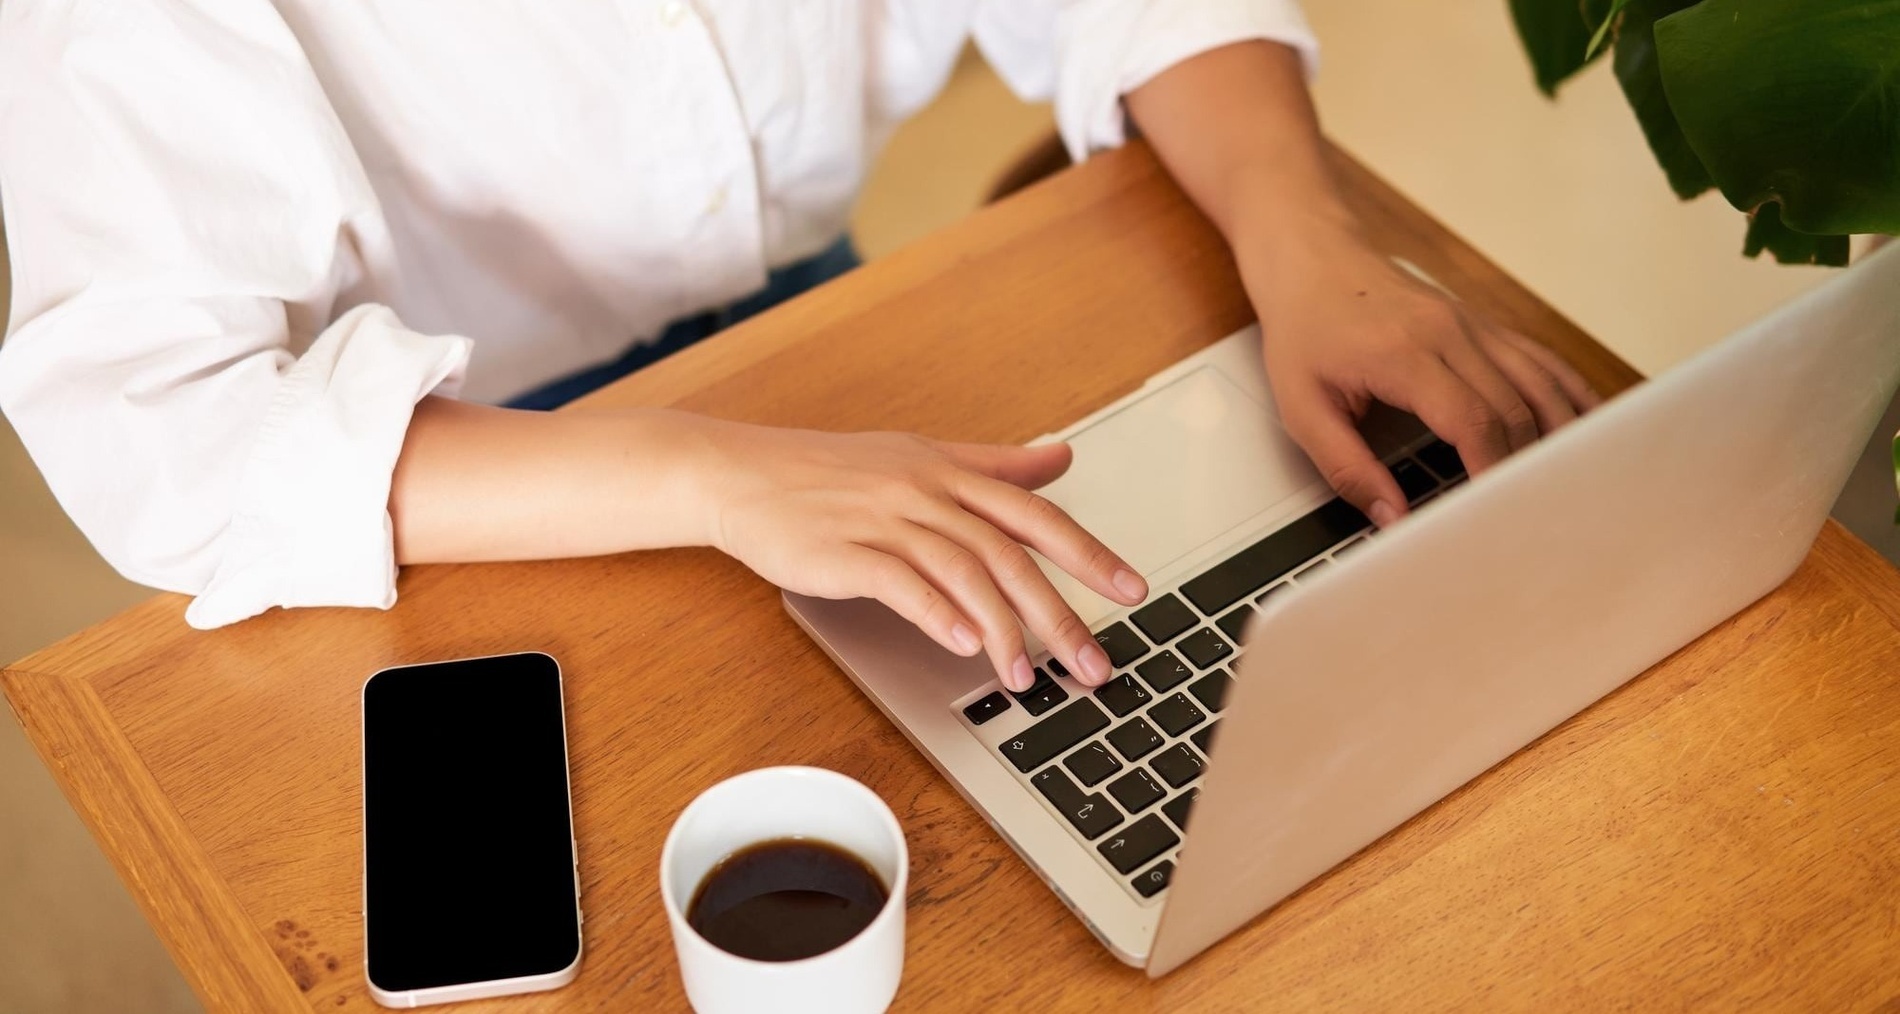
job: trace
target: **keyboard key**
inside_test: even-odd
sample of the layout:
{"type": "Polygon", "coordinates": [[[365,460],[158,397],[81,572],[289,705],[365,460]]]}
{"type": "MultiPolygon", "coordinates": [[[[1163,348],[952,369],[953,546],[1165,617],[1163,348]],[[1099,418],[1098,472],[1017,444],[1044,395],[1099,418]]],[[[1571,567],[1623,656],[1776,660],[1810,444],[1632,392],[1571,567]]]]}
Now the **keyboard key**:
{"type": "Polygon", "coordinates": [[[1040,716],[1068,698],[1068,693],[1055,683],[1041,668],[1037,668],[1032,686],[1027,690],[1019,693],[1011,692],[1031,716],[1040,716]]]}
{"type": "Polygon", "coordinates": [[[1231,611],[1217,621],[1217,626],[1227,637],[1231,643],[1239,643],[1243,635],[1246,624],[1250,621],[1256,611],[1252,607],[1245,604],[1231,611]]]}
{"type": "Polygon", "coordinates": [[[1008,710],[1010,706],[1009,699],[1002,691],[996,691],[963,708],[963,713],[973,725],[980,725],[1008,710]]]}
{"type": "Polygon", "coordinates": [[[1129,618],[1154,644],[1161,645],[1167,643],[1199,622],[1198,617],[1173,594],[1164,594],[1161,598],[1131,614],[1129,618]]]}
{"type": "Polygon", "coordinates": [[[1182,594],[1206,615],[1214,615],[1318,555],[1344,539],[1365,529],[1370,524],[1362,513],[1343,500],[1336,498],[1239,552],[1181,587],[1182,594]]]}
{"type": "Polygon", "coordinates": [[[1116,668],[1122,668],[1148,652],[1149,648],[1127,624],[1118,622],[1095,634],[1095,639],[1107,655],[1112,666],[1116,668]]]}
{"type": "Polygon", "coordinates": [[[1233,653],[1233,648],[1217,629],[1203,628],[1184,638],[1176,645],[1176,649],[1185,656],[1199,669],[1206,669],[1233,653]]]}
{"type": "Polygon", "coordinates": [[[1321,558],[1299,572],[1297,576],[1299,580],[1303,581],[1314,577],[1332,561],[1326,558],[1321,558]]]}
{"type": "Polygon", "coordinates": [[[1164,651],[1142,663],[1135,669],[1156,694],[1166,693],[1192,676],[1193,672],[1184,665],[1172,652],[1164,651]]]}
{"type": "Polygon", "coordinates": [[[1153,769],[1174,788],[1178,788],[1199,777],[1204,767],[1202,760],[1184,743],[1178,743],[1157,755],[1149,762],[1153,769]]]}
{"type": "Polygon", "coordinates": [[[1437,489],[1437,482],[1430,473],[1409,458],[1400,460],[1391,466],[1391,470],[1408,502],[1414,502],[1437,489]]]}
{"type": "Polygon", "coordinates": [[[1177,693],[1158,702],[1148,710],[1147,716],[1154,724],[1158,725],[1172,737],[1176,737],[1205,720],[1205,714],[1191,702],[1185,694],[1177,693]]]}
{"type": "Polygon", "coordinates": [[[1209,674],[1190,685],[1187,689],[1209,710],[1217,712],[1223,710],[1226,695],[1233,681],[1225,669],[1221,669],[1209,674]]]}
{"type": "Polygon", "coordinates": [[[1167,793],[1144,769],[1138,767],[1107,786],[1107,792],[1131,814],[1137,813],[1162,799],[1167,793]]]}
{"type": "Polygon", "coordinates": [[[1093,786],[1122,768],[1122,764],[1102,742],[1091,742],[1064,759],[1064,766],[1086,786],[1093,786]]]}
{"type": "Polygon", "coordinates": [[[1100,686],[1094,691],[1096,699],[1105,706],[1117,717],[1123,717],[1137,710],[1151,700],[1151,695],[1133,675],[1125,673],[1100,686]]]}
{"type": "Polygon", "coordinates": [[[1041,771],[1031,778],[1032,785],[1059,810],[1085,802],[1089,794],[1085,793],[1057,766],[1053,765],[1041,771]]]}
{"type": "Polygon", "coordinates": [[[1416,452],[1416,456],[1429,469],[1441,479],[1450,482],[1465,476],[1466,470],[1456,449],[1441,440],[1435,440],[1429,445],[1416,452]]]}
{"type": "Polygon", "coordinates": [[[1162,811],[1175,826],[1185,832],[1191,811],[1200,791],[1198,788],[1191,788],[1163,805],[1162,811]]]}
{"type": "Polygon", "coordinates": [[[1370,543],[1370,538],[1362,536],[1345,543],[1333,551],[1332,558],[1336,560],[1348,553],[1357,549],[1362,548],[1370,543]]]}
{"type": "Polygon", "coordinates": [[[1179,843],[1179,837],[1163,823],[1159,817],[1151,814],[1136,821],[1108,838],[1096,847],[1119,873],[1127,875],[1179,843]]]}
{"type": "Polygon", "coordinates": [[[1030,779],[1035,786],[1079,833],[1089,840],[1097,838],[1122,822],[1123,816],[1100,794],[1085,794],[1056,766],[1051,766],[1030,779]]]}
{"type": "Polygon", "coordinates": [[[1258,606],[1263,605],[1272,595],[1291,589],[1294,585],[1289,580],[1272,585],[1254,599],[1254,604],[1258,606]]]}
{"type": "Polygon", "coordinates": [[[1064,665],[1058,660],[1052,657],[1045,663],[1050,672],[1055,676],[1061,678],[1069,678],[1070,674],[1064,665]]]}
{"type": "Polygon", "coordinates": [[[1002,744],[998,749],[1019,771],[1026,774],[1108,726],[1111,721],[1091,699],[1081,698],[1055,712],[1020,735],[1002,744]]]}
{"type": "Polygon", "coordinates": [[[1162,744],[1163,738],[1142,718],[1135,718],[1111,731],[1106,738],[1126,759],[1133,761],[1153,751],[1162,744]]]}
{"type": "Polygon", "coordinates": [[[1132,885],[1142,897],[1149,898],[1168,886],[1173,868],[1173,863],[1165,860],[1132,879],[1132,885]]]}
{"type": "Polygon", "coordinates": [[[1190,738],[1203,754],[1211,757],[1211,745],[1220,723],[1216,721],[1195,732],[1190,738]]]}

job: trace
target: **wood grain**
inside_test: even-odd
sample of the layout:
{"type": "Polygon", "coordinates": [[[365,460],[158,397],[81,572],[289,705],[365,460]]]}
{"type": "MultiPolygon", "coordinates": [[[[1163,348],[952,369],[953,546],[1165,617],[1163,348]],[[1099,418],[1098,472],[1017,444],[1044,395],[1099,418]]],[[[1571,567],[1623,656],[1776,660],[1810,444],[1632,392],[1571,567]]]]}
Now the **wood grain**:
{"type": "MultiPolygon", "coordinates": [[[[1801,1010],[1875,1007],[1900,995],[1900,575],[1831,524],[1808,562],[1779,590],[1380,841],[1162,982],[1120,965],[796,629],[766,584],[712,551],[672,551],[589,560],[408,569],[393,611],[281,611],[209,634],[185,627],[180,596],[162,596],[9,668],[3,683],[23,723],[209,1007],[237,1011],[373,1011],[361,974],[359,686],[373,670],[395,664],[536,648],[557,656],[565,672],[588,953],[578,982],[556,993],[468,1004],[469,1011],[685,1009],[655,882],[659,848],[670,821],[697,791],[737,771],[777,763],[820,764],[863,780],[893,805],[914,849],[907,972],[896,1010],[1098,1010],[1755,1008],[1801,1010]]],[[[588,404],[667,404],[779,424],[913,429],[961,439],[1018,440],[1049,431],[1132,389],[1144,376],[1242,325],[1249,314],[1220,241],[1138,145],[1045,181],[955,227],[615,385],[588,404]]],[[[1382,243],[1434,274],[1463,298],[1560,350],[1606,391],[1626,387],[1637,375],[1363,170],[1342,160],[1342,176],[1382,243]]]]}
{"type": "Polygon", "coordinates": [[[193,983],[202,999],[213,1009],[246,1010],[297,1009],[298,992],[275,964],[270,951],[143,766],[88,682],[8,671],[4,688],[20,715],[34,715],[37,744],[45,761],[153,922],[165,926],[174,953],[190,952],[221,958],[201,967],[193,983]]]}

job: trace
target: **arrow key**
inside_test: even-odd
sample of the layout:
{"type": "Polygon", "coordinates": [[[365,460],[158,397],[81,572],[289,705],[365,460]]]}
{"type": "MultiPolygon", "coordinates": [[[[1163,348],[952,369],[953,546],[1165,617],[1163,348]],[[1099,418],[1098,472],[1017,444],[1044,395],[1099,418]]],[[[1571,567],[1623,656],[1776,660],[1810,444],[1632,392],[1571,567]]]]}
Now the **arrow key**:
{"type": "Polygon", "coordinates": [[[1056,765],[1052,765],[1030,779],[1032,783],[1080,834],[1091,841],[1122,823],[1123,816],[1102,794],[1086,794],[1056,765]]]}
{"type": "Polygon", "coordinates": [[[1123,875],[1128,875],[1179,843],[1179,837],[1163,823],[1159,816],[1150,814],[1109,836],[1097,846],[1099,852],[1123,875]]]}

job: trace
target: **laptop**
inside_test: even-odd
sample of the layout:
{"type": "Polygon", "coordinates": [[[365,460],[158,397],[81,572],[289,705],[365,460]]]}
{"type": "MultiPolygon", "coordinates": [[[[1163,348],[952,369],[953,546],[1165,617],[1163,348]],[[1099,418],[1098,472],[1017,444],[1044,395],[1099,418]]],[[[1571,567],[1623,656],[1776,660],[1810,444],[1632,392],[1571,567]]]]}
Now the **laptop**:
{"type": "Polygon", "coordinates": [[[1074,445],[1072,471],[1043,491],[1147,577],[1151,598],[1133,610],[1113,604],[1044,565],[1117,666],[1113,681],[1090,691],[1039,652],[1037,684],[1021,695],[1004,691],[983,659],[952,656],[874,600],[831,601],[786,594],[787,611],[1120,959],[1162,976],[1346,858],[1779,585],[1802,562],[1872,429],[1900,385],[1900,247],[1868,258],[1780,310],[1469,481],[1455,451],[1397,412],[1372,418],[1367,433],[1416,508],[1382,533],[1332,493],[1278,423],[1251,326],[1154,375],[1140,390],[1050,437],[1074,445]]]}

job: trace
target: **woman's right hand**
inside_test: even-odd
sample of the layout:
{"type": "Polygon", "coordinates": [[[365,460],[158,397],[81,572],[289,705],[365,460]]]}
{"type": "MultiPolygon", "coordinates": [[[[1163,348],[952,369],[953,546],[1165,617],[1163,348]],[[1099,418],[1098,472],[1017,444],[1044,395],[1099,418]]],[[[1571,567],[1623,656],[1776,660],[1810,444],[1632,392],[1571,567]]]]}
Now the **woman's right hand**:
{"type": "Polygon", "coordinates": [[[705,419],[701,428],[709,542],[774,583],[797,593],[832,599],[867,597],[881,601],[949,650],[968,657],[985,651],[1005,686],[1023,691],[1033,680],[1023,624],[1084,684],[1099,685],[1112,675],[1108,658],[1024,548],[1032,547],[1097,593],[1126,606],[1145,599],[1147,586],[1138,573],[1051,502],[1031,491],[1066,472],[1072,455],[1066,444],[1025,447],[949,443],[901,433],[837,433],[777,429],[705,419]]]}

